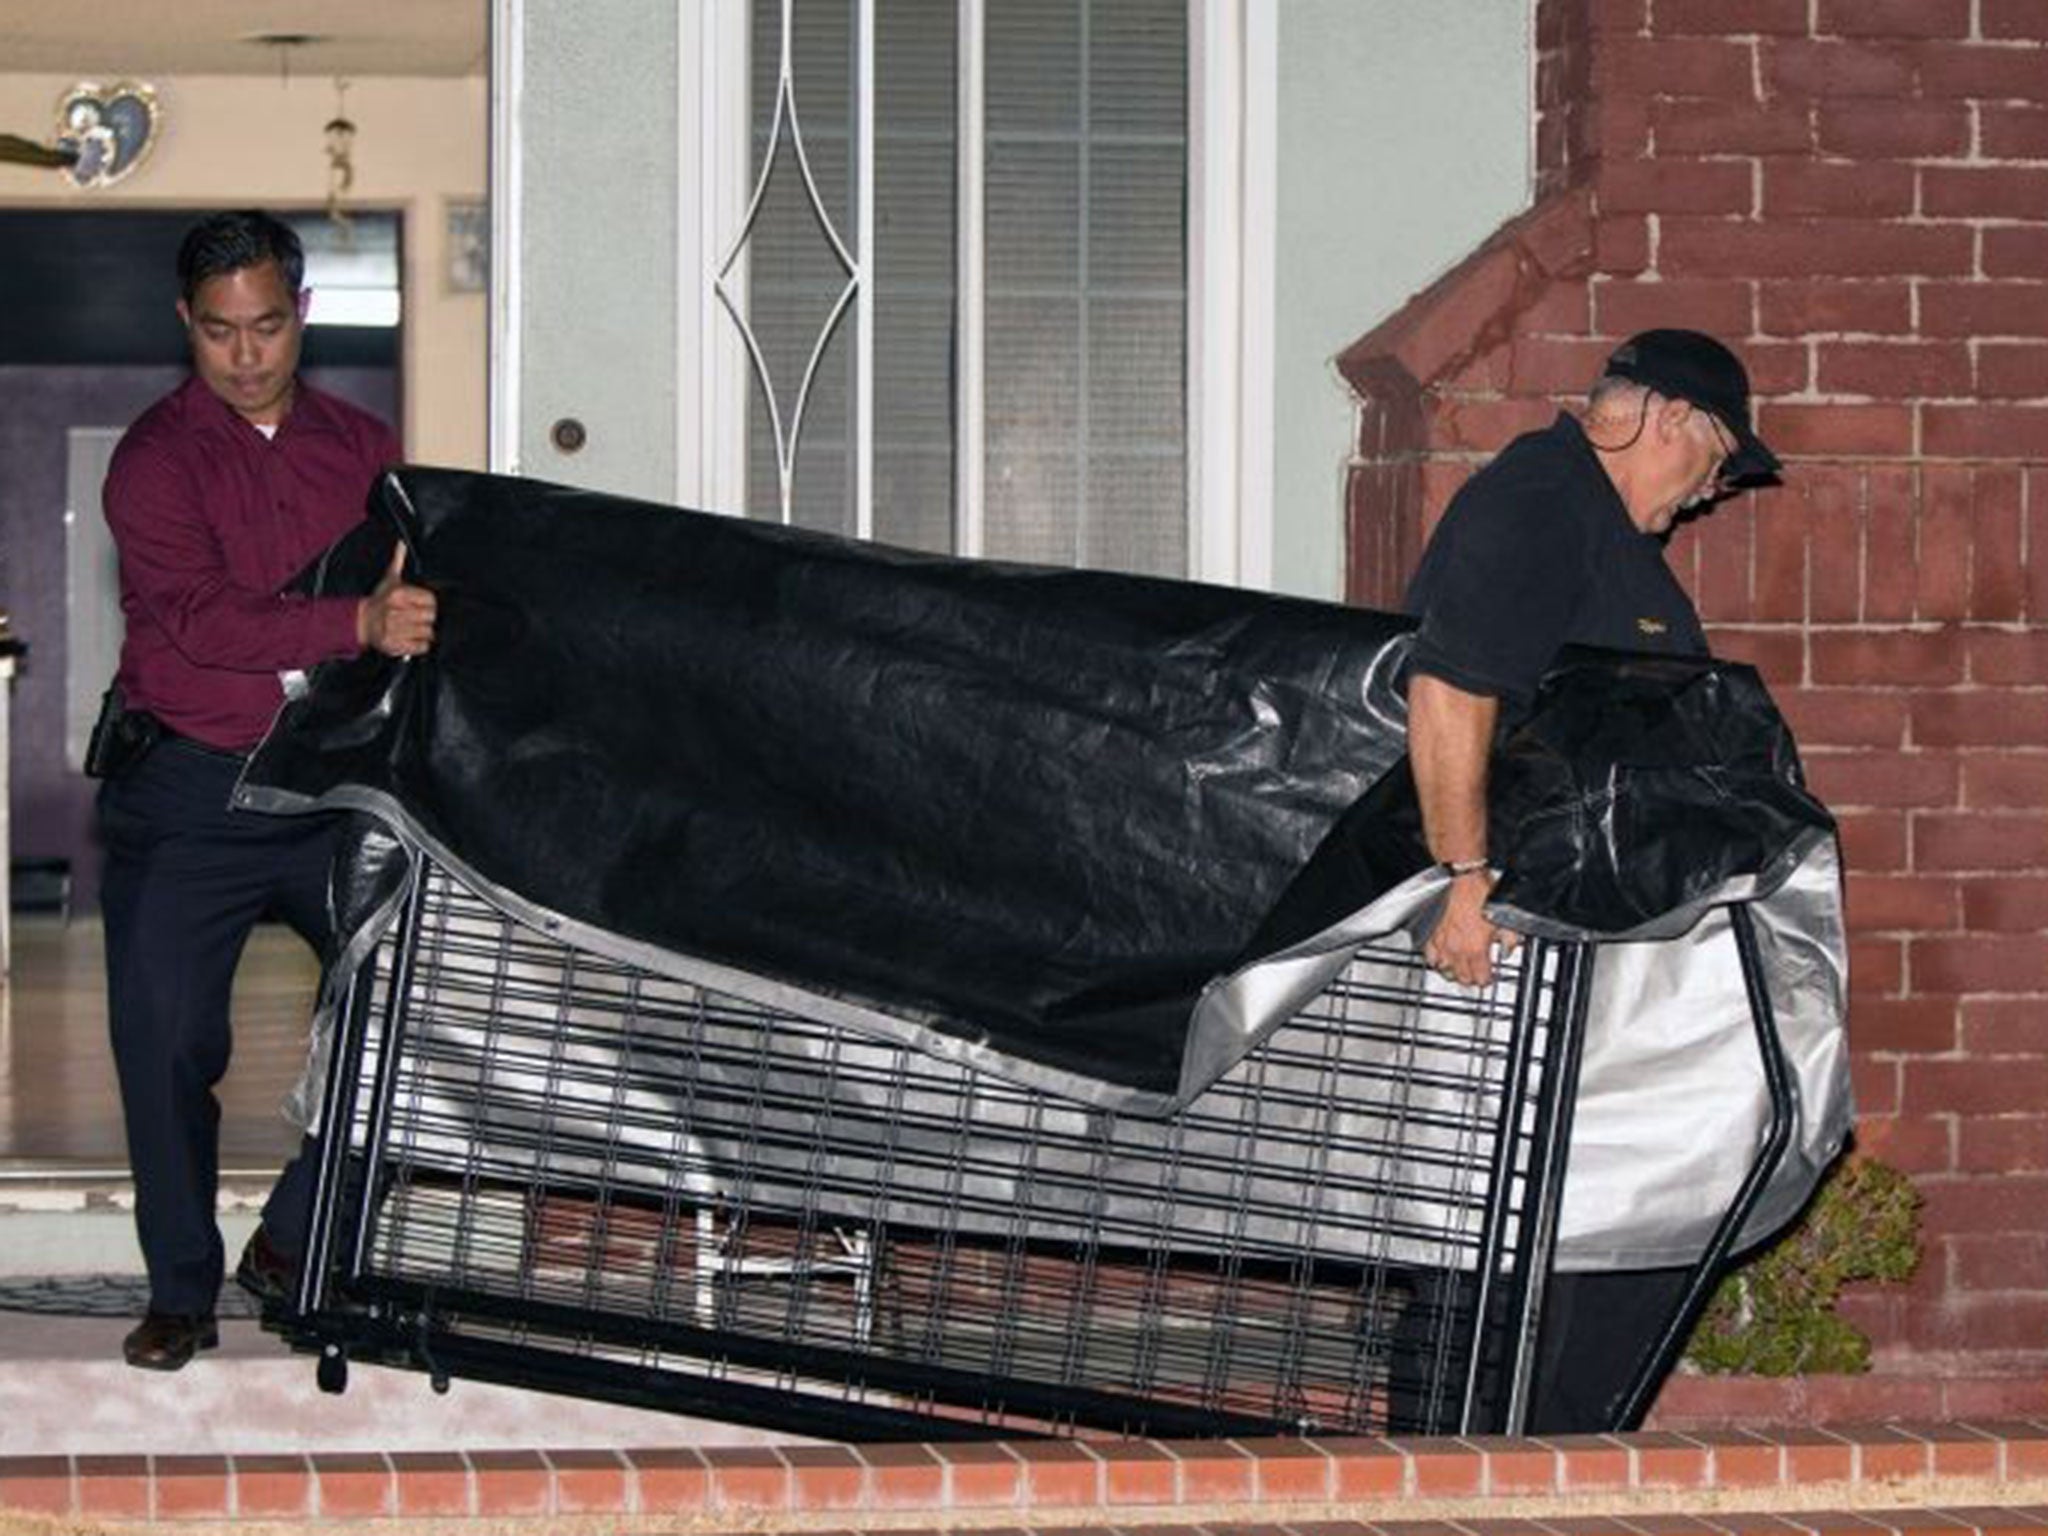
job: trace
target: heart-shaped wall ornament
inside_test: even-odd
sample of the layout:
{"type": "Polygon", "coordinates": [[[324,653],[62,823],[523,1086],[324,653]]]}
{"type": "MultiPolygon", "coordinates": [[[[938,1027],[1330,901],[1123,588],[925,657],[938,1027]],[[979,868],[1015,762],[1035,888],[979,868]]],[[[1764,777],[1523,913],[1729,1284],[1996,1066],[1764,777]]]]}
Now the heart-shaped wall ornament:
{"type": "Polygon", "coordinates": [[[162,119],[156,94],[149,85],[133,81],[122,81],[106,86],[84,81],[68,90],[59,103],[57,144],[77,152],[77,160],[63,171],[80,188],[104,188],[125,179],[147,158],[157,139],[162,119]]]}

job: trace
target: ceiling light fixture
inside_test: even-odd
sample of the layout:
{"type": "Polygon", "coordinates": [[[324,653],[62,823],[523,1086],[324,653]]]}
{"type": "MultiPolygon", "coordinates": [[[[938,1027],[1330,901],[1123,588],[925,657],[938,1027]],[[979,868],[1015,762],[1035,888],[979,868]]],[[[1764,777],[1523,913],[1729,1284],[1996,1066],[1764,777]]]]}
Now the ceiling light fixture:
{"type": "Polygon", "coordinates": [[[252,45],[274,48],[277,52],[282,86],[289,87],[291,76],[290,62],[293,53],[300,49],[330,41],[327,35],[298,32],[263,32],[243,35],[239,40],[252,45]]]}

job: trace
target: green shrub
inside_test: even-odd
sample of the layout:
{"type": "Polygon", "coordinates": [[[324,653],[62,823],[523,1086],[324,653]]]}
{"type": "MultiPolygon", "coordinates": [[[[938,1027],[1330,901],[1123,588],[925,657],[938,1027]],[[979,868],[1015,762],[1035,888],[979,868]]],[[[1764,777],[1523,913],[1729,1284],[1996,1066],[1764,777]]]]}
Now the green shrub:
{"type": "Polygon", "coordinates": [[[1903,1281],[1913,1273],[1919,1258],[1918,1212],[1922,1200],[1904,1175],[1874,1159],[1848,1156],[1831,1169],[1799,1222],[1787,1236],[1729,1273],[1713,1295],[1689,1342],[1681,1367],[1712,1374],[1742,1373],[1766,1376],[1861,1372],[1869,1370],[1871,1341],[1837,1314],[1834,1306],[1844,1285],[1856,1281],[1903,1281]]]}

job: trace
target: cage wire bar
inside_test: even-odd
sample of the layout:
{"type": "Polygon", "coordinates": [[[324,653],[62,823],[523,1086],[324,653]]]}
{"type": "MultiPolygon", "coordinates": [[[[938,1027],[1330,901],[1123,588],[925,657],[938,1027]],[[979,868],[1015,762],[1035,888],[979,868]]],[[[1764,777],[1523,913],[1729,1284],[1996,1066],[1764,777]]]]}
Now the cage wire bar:
{"type": "Polygon", "coordinates": [[[340,1391],[351,1358],[584,1395],[841,1438],[1103,1431],[1137,1434],[1514,1430],[1521,1425],[1558,1201],[1590,971],[1588,946],[1530,940],[1483,992],[1441,983],[1400,932],[1361,948],[1334,982],[1177,1115],[1159,1121],[1093,1108],[866,1035],[577,951],[513,920],[423,855],[401,917],[352,983],[329,1078],[313,1241],[295,1305],[270,1319],[296,1346],[321,1353],[320,1385],[340,1391]]]}

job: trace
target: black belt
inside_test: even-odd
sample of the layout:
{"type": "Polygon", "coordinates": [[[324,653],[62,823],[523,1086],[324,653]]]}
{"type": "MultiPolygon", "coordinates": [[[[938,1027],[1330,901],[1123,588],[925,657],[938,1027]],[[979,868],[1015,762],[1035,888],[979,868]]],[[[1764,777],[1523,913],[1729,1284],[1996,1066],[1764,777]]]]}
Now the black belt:
{"type": "Polygon", "coordinates": [[[175,747],[238,765],[246,765],[250,752],[235,752],[216,747],[165,727],[159,739],[159,745],[175,747]]]}

